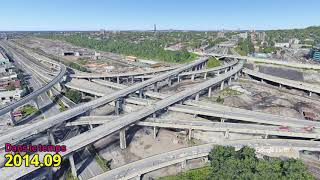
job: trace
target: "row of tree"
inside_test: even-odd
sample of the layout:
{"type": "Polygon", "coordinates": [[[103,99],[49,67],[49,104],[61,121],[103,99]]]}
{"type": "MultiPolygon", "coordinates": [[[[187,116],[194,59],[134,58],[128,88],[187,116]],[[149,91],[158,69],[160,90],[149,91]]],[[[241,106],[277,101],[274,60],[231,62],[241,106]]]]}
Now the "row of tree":
{"type": "Polygon", "coordinates": [[[155,40],[148,39],[140,42],[133,42],[126,40],[122,39],[113,39],[115,38],[107,39],[97,39],[89,38],[88,36],[80,35],[62,36],[64,35],[47,35],[45,36],[41,36],[46,38],[63,40],[72,44],[83,47],[95,49],[97,50],[111,52],[120,54],[131,55],[147,59],[152,59],[176,63],[182,63],[190,61],[195,59],[196,55],[188,52],[186,49],[184,49],[177,51],[170,51],[164,50],[163,43],[159,41],[155,40]]]}

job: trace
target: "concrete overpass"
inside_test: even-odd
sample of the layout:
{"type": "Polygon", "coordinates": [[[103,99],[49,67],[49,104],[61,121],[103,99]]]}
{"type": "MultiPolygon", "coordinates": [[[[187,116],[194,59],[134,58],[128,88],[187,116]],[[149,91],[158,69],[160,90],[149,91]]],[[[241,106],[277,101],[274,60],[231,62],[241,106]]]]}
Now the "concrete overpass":
{"type": "MultiPolygon", "coordinates": [[[[253,134],[263,135],[266,139],[270,135],[277,136],[294,137],[301,138],[320,139],[320,133],[316,132],[311,132],[307,131],[302,128],[291,128],[287,131],[279,129],[279,126],[262,125],[237,123],[217,122],[205,121],[193,119],[187,119],[183,120],[181,119],[153,118],[149,118],[144,121],[140,121],[134,124],[141,126],[155,127],[162,128],[181,129],[189,131],[189,139],[191,139],[192,135],[191,131],[195,130],[217,132],[224,132],[227,139],[230,133],[253,134]]],[[[117,116],[86,116],[74,121],[66,123],[66,126],[95,125],[99,125],[104,124],[117,119],[117,116]]],[[[156,135],[156,132],[153,133],[156,135]]]]}
{"type": "Polygon", "coordinates": [[[225,64],[221,66],[212,68],[206,69],[190,72],[185,72],[178,75],[178,80],[185,76],[191,76],[191,80],[194,80],[197,74],[198,75],[203,74],[204,79],[206,79],[208,75],[212,73],[213,74],[219,75],[221,71],[226,71],[231,68],[239,62],[237,61],[232,61],[232,62],[225,64]]]}
{"type": "Polygon", "coordinates": [[[260,139],[258,140],[243,140],[225,141],[184,148],[160,154],[136,161],[117,168],[106,172],[95,177],[91,180],[100,180],[109,179],[107,180],[120,179],[125,180],[134,178],[139,179],[142,175],[152,171],[172,165],[180,163],[182,168],[186,167],[187,160],[205,157],[206,158],[211,150],[215,145],[232,146],[238,149],[244,146],[248,146],[260,150],[265,148],[267,150],[271,148],[269,147],[285,150],[289,152],[292,151],[308,150],[311,151],[320,151],[320,143],[315,141],[284,140],[274,140],[260,139]]]}
{"type": "Polygon", "coordinates": [[[303,82],[296,81],[278,77],[266,74],[251,70],[247,69],[244,69],[243,72],[244,73],[251,76],[259,78],[263,82],[264,80],[272,82],[279,84],[279,87],[284,86],[286,86],[302,90],[309,92],[310,97],[311,96],[313,92],[314,93],[320,94],[320,86],[318,86],[311,84],[303,82]]]}
{"type": "MultiPolygon", "coordinates": [[[[148,86],[157,84],[160,81],[176,76],[180,73],[191,69],[195,67],[202,67],[207,60],[207,58],[200,58],[198,60],[183,66],[179,68],[172,71],[167,72],[149,80],[139,83],[125,89],[115,92],[92,101],[78,106],[76,107],[60,113],[55,116],[48,118],[30,125],[26,125],[22,127],[14,132],[6,134],[0,137],[0,147],[3,147],[5,143],[15,143],[25,138],[35,134],[39,133],[48,129],[51,127],[64,122],[65,121],[91,110],[111,102],[116,101],[118,107],[121,102],[120,100],[133,93],[139,91],[143,93],[143,89],[148,86]]],[[[8,108],[9,112],[12,109],[8,108]]]]}
{"type": "Polygon", "coordinates": [[[281,60],[271,59],[259,58],[246,56],[228,55],[224,54],[208,53],[204,53],[200,55],[204,55],[213,56],[219,58],[231,58],[242,59],[246,60],[250,62],[254,62],[270,64],[275,64],[280,65],[297,68],[308,69],[313,69],[318,70],[320,69],[320,65],[311,64],[295,63],[281,60]]]}
{"type": "MultiPolygon", "coordinates": [[[[68,156],[70,161],[72,173],[75,177],[77,174],[74,165],[73,157],[72,153],[102,138],[118,131],[120,131],[120,148],[126,148],[125,135],[125,129],[130,125],[147,117],[151,115],[156,116],[159,111],[162,111],[168,107],[180,101],[183,101],[187,98],[199,93],[200,91],[205,90],[215,85],[224,81],[237,73],[242,69],[243,63],[241,63],[236,66],[230,71],[215,78],[206,81],[191,88],[187,89],[165,99],[161,100],[157,102],[152,105],[142,108],[135,112],[124,115],[116,120],[111,122],[92,129],[77,136],[60,143],[58,145],[66,145],[68,151],[60,153],[63,156],[68,156]]],[[[1,168],[0,173],[3,178],[18,178],[35,170],[40,167],[20,167],[18,168],[1,168]]],[[[75,112],[71,114],[70,111],[79,108],[77,107],[75,108],[57,115],[64,120],[59,119],[60,122],[62,122],[67,118],[63,116],[74,117],[75,112]]],[[[125,91],[128,91],[128,89],[132,89],[136,90],[141,88],[141,84],[146,82],[155,81],[155,78],[149,80],[135,85],[129,88],[126,88],[125,91]]],[[[96,102],[103,97],[85,104],[93,103],[91,108],[97,107],[100,102],[96,102]]],[[[179,74],[175,70],[169,72],[165,74],[160,75],[158,78],[168,77],[168,73],[174,73],[179,74]]],[[[52,124],[56,124],[57,119],[49,118],[52,124]]],[[[118,91],[119,95],[123,95],[123,90],[118,91]]],[[[44,156],[45,153],[40,153],[40,157],[44,156]]],[[[2,143],[4,138],[0,137],[2,143]]],[[[32,128],[39,127],[40,126],[35,126],[32,128]]],[[[189,64],[190,67],[194,66],[189,64]]]]}

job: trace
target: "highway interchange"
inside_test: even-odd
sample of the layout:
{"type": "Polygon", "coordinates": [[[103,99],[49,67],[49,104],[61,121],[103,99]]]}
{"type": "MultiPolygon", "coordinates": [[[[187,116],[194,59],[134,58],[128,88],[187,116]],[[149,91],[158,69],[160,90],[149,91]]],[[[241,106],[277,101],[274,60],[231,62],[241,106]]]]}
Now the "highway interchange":
{"type": "MultiPolygon", "coordinates": [[[[12,54],[12,58],[22,66],[31,74],[41,87],[36,88],[34,92],[14,103],[0,109],[0,116],[10,112],[31,100],[41,97],[49,91],[59,94],[59,90],[55,89],[56,84],[95,96],[94,100],[77,105],[70,103],[71,108],[63,112],[57,113],[53,110],[48,116],[43,119],[14,127],[6,133],[2,134],[0,138],[0,147],[3,148],[5,143],[17,144],[21,141],[59,126],[69,127],[93,125],[97,126],[85,132],[73,135],[70,138],[56,144],[67,146],[67,151],[60,154],[70,161],[72,174],[78,177],[73,158],[78,151],[109,135],[116,133],[120,133],[120,148],[124,149],[127,145],[126,138],[126,131],[133,124],[152,127],[185,129],[189,131],[190,138],[193,130],[224,132],[227,140],[230,133],[243,133],[257,135],[262,135],[267,139],[259,140],[253,139],[249,140],[225,141],[221,143],[211,143],[177,150],[157,155],[137,161],[101,174],[93,179],[127,179],[134,178],[163,167],[178,163],[184,164],[186,160],[206,157],[213,146],[218,144],[234,146],[238,148],[247,145],[255,148],[267,146],[289,148],[296,150],[320,151],[320,143],[316,141],[309,141],[319,139],[320,135],[319,131],[320,123],[303,119],[291,118],[214,104],[210,104],[199,101],[200,96],[211,96],[214,90],[222,90],[233,81],[238,79],[243,73],[269,81],[303,90],[308,92],[319,93],[318,87],[312,86],[308,84],[279,78],[252,71],[243,67],[245,62],[243,57],[227,57],[232,60],[219,67],[209,69],[205,69],[208,57],[204,55],[195,61],[184,65],[164,68],[146,72],[118,74],[94,74],[82,73],[70,75],[71,81],[63,82],[67,74],[67,67],[45,57],[22,48],[16,50],[12,47],[19,48],[8,42],[0,42],[0,45],[12,54]],[[189,119],[167,119],[159,117],[164,113],[172,111],[194,115],[202,115],[219,118],[222,122],[200,122],[189,119]],[[197,80],[198,83],[182,91],[171,94],[165,94],[158,92],[161,88],[178,84],[185,79],[197,80]],[[87,117],[88,112],[107,104],[114,106],[115,116],[87,117]],[[34,65],[32,67],[25,62],[32,62],[22,55],[22,51],[37,60],[40,65],[44,63],[44,66],[34,65]],[[268,135],[283,137],[305,138],[300,140],[280,139],[268,139],[268,135]],[[137,105],[139,109],[134,109],[133,112],[123,112],[125,107],[129,107],[131,103],[137,105]],[[290,132],[279,130],[279,126],[287,126],[292,128],[290,132]],[[129,81],[134,82],[130,87],[120,82],[129,81]],[[314,131],[304,131],[304,127],[313,127],[314,131]],[[242,123],[223,122],[226,120],[236,120],[242,123]],[[49,63],[55,70],[45,68],[49,63]],[[243,123],[256,123],[254,124],[241,124],[243,123]]],[[[39,167],[22,167],[16,168],[0,168],[0,177],[4,179],[16,179],[24,176],[38,169],[39,167]]],[[[98,175],[93,173],[87,177],[98,175]]],[[[48,96],[44,101],[50,101],[48,96]]],[[[46,153],[40,153],[41,158],[46,153]]],[[[70,101],[66,97],[64,101],[70,101]]],[[[225,55],[216,55],[220,57],[225,55]]]]}

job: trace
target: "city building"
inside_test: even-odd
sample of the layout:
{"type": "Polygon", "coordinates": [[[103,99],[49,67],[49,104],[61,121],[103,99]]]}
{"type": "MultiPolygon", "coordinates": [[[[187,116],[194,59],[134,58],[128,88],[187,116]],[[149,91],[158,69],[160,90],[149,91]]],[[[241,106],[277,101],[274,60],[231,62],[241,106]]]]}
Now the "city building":
{"type": "Polygon", "coordinates": [[[217,33],[217,38],[224,38],[225,37],[225,33],[222,31],[221,31],[217,33]]]}
{"type": "Polygon", "coordinates": [[[318,46],[311,49],[310,52],[310,57],[315,60],[318,61],[320,61],[320,45],[318,45],[318,46]]]}
{"type": "Polygon", "coordinates": [[[10,63],[9,60],[3,52],[0,52],[0,65],[9,64],[10,63]]]}
{"type": "Polygon", "coordinates": [[[14,102],[12,101],[20,100],[21,97],[23,93],[23,90],[17,89],[16,90],[10,91],[0,91],[0,104],[3,105],[7,103],[14,102]]]}
{"type": "Polygon", "coordinates": [[[245,39],[247,39],[248,35],[248,33],[246,32],[244,33],[242,33],[238,34],[238,37],[245,39]]]}

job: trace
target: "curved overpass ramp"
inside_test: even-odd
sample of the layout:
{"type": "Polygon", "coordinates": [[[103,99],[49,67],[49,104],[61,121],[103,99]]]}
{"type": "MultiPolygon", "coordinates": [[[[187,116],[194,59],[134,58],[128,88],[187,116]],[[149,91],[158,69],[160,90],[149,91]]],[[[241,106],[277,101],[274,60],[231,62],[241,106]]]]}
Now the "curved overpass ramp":
{"type": "Polygon", "coordinates": [[[243,73],[265,80],[269,81],[290,87],[298,89],[316,93],[320,94],[320,87],[308,83],[291,80],[270,75],[247,69],[243,69],[243,73]]]}
{"type": "Polygon", "coordinates": [[[66,68],[64,65],[60,64],[60,71],[58,75],[52,79],[49,83],[37,90],[19,100],[4,107],[0,109],[0,116],[12,111],[17,108],[30,101],[34,99],[40,95],[41,94],[47,91],[52,88],[55,84],[59,83],[63,78],[63,77],[66,73],[66,68]]]}
{"type": "Polygon", "coordinates": [[[190,147],[176,150],[160,154],[140,160],[125,165],[109,171],[92,178],[94,180],[102,180],[106,179],[111,180],[122,179],[124,180],[139,177],[144,174],[158,169],[179,163],[183,163],[187,160],[192,159],[209,156],[208,155],[211,150],[215,145],[232,146],[238,149],[244,146],[248,146],[254,148],[265,148],[269,149],[270,147],[285,148],[283,149],[295,150],[300,151],[298,150],[320,151],[320,142],[310,141],[284,140],[270,140],[260,139],[258,140],[242,140],[226,141],[218,143],[213,143],[190,147]]]}

